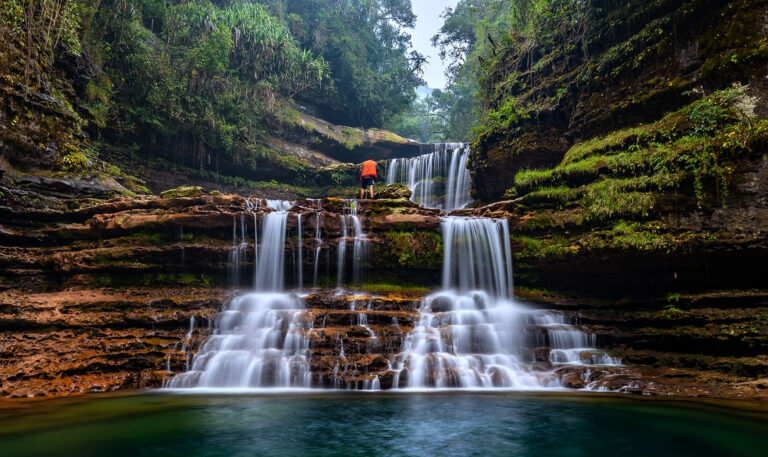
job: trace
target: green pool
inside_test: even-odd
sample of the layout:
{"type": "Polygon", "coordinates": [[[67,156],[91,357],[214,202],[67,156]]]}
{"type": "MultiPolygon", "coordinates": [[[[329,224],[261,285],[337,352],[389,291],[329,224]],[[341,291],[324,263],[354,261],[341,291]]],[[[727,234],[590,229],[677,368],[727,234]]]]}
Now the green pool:
{"type": "Polygon", "coordinates": [[[764,412],[733,409],[709,404],[621,396],[455,393],[397,394],[331,393],[327,394],[226,396],[174,395],[163,393],[81,397],[72,399],[18,404],[0,409],[0,456],[305,456],[443,456],[697,456],[768,456],[768,417],[764,412]]]}

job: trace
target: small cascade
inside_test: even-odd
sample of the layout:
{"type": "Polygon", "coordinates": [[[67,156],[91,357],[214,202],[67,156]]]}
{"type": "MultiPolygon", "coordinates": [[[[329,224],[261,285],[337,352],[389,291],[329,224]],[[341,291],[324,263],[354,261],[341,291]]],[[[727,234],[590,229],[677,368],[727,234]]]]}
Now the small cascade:
{"type": "Polygon", "coordinates": [[[171,379],[167,387],[180,388],[310,388],[311,376],[309,361],[309,343],[305,336],[311,327],[302,317],[305,312],[297,299],[285,294],[275,293],[271,294],[255,293],[236,297],[220,316],[216,331],[203,345],[199,352],[194,356],[190,370],[171,379]]]}
{"type": "Polygon", "coordinates": [[[319,263],[322,246],[323,245],[322,238],[321,228],[322,216],[322,209],[318,200],[318,209],[316,213],[315,224],[315,245],[316,243],[314,260],[313,277],[313,287],[318,287],[318,281],[319,263]]]}
{"type": "Polygon", "coordinates": [[[360,217],[358,216],[356,203],[353,200],[352,205],[352,213],[350,216],[354,230],[353,261],[353,284],[358,287],[361,283],[364,267],[367,261],[368,243],[368,239],[367,235],[364,231],[360,217]]]}
{"type": "Polygon", "coordinates": [[[229,282],[232,287],[237,288],[241,286],[242,274],[242,266],[247,260],[248,241],[245,234],[246,230],[245,215],[241,213],[239,218],[233,215],[233,238],[232,245],[229,252],[229,282]]]}
{"type": "Polygon", "coordinates": [[[421,302],[419,321],[405,339],[402,352],[397,356],[393,365],[393,387],[406,386],[410,388],[498,388],[535,389],[560,387],[561,381],[556,369],[559,365],[615,366],[621,362],[594,348],[595,338],[566,323],[563,315],[547,311],[529,309],[511,299],[512,287],[512,265],[508,225],[504,220],[452,217],[445,217],[442,224],[444,243],[443,291],[430,296],[421,302]]]}
{"type": "MultiPolygon", "coordinates": [[[[264,217],[259,255],[256,263],[255,284],[256,293],[247,294],[233,299],[218,317],[216,329],[194,357],[187,371],[172,378],[165,386],[171,388],[310,388],[312,379],[309,360],[309,340],[305,337],[311,329],[311,321],[305,318],[306,311],[298,298],[281,292],[284,287],[284,256],[285,252],[287,211],[291,206],[280,202],[268,202],[268,206],[277,210],[264,217]]],[[[245,238],[244,216],[241,220],[240,240],[245,238]]],[[[238,235],[236,218],[233,230],[234,244],[238,235]]],[[[189,328],[194,329],[194,320],[189,328]]]]}
{"type": "Polygon", "coordinates": [[[346,223],[346,218],[344,214],[340,214],[340,221],[342,229],[342,235],[339,241],[337,251],[337,289],[341,290],[343,287],[344,263],[346,255],[346,248],[348,235],[348,231],[346,223]]]}
{"type": "Polygon", "coordinates": [[[256,284],[257,270],[256,266],[258,265],[259,253],[258,219],[259,201],[258,199],[253,203],[249,197],[246,201],[246,207],[247,211],[252,213],[253,218],[254,232],[254,259],[253,263],[254,267],[254,272],[253,283],[256,284]]]}
{"type": "Polygon", "coordinates": [[[447,211],[464,208],[471,202],[470,191],[471,184],[469,171],[467,167],[470,152],[469,146],[461,143],[434,144],[434,151],[414,158],[401,158],[388,161],[386,180],[386,184],[405,183],[412,192],[411,200],[425,207],[438,208],[447,211]]]}
{"type": "Polygon", "coordinates": [[[365,265],[367,261],[368,243],[368,237],[363,228],[362,222],[357,210],[357,202],[353,200],[349,202],[350,209],[349,214],[341,213],[340,218],[342,230],[342,236],[339,240],[337,255],[337,288],[342,290],[347,257],[347,246],[350,236],[350,228],[352,229],[353,237],[352,281],[355,286],[360,285],[365,265]]]}
{"type": "Polygon", "coordinates": [[[290,210],[293,206],[293,202],[281,200],[266,200],[266,205],[270,208],[276,210],[274,211],[279,211],[284,212],[290,210]]]}
{"type": "Polygon", "coordinates": [[[284,266],[287,212],[283,211],[277,211],[266,215],[264,219],[262,235],[263,244],[260,249],[260,254],[256,268],[256,275],[254,287],[256,291],[273,292],[281,291],[284,286],[284,266]]]}
{"type": "Polygon", "coordinates": [[[297,221],[298,243],[297,247],[298,253],[297,270],[297,274],[298,288],[300,289],[304,287],[303,268],[303,238],[302,219],[302,215],[300,212],[297,216],[297,221]]]}
{"type": "Polygon", "coordinates": [[[481,218],[445,217],[442,223],[444,250],[443,277],[443,289],[447,290],[455,288],[462,292],[482,290],[499,297],[509,297],[512,290],[512,256],[509,242],[510,235],[507,221],[481,218]]]}

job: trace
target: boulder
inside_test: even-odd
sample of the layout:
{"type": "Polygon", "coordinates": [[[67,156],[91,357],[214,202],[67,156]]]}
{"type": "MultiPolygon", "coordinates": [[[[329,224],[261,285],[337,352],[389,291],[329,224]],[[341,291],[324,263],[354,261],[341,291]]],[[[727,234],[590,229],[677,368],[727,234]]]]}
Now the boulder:
{"type": "Polygon", "coordinates": [[[404,185],[400,184],[391,184],[386,186],[382,189],[378,191],[378,198],[387,199],[410,199],[412,195],[412,191],[404,185]]]}

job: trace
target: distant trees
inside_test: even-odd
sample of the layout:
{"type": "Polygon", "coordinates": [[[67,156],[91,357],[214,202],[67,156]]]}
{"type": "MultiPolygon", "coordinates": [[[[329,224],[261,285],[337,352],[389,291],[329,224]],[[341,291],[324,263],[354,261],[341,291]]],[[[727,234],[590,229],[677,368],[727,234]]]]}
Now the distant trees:
{"type": "Polygon", "coordinates": [[[323,56],[328,63],[333,84],[320,89],[312,88],[301,96],[302,100],[316,107],[322,116],[338,123],[368,127],[379,126],[407,108],[415,98],[415,88],[422,84],[420,73],[425,58],[410,49],[410,36],[402,29],[412,27],[415,21],[410,0],[263,0],[274,14],[281,18],[303,47],[323,56]]]}

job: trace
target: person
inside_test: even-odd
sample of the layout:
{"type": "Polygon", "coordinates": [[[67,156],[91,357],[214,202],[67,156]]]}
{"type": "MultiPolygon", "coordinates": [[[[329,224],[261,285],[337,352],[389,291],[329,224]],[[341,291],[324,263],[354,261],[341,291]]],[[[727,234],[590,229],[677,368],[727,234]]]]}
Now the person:
{"type": "Polygon", "coordinates": [[[360,199],[364,199],[367,187],[371,199],[374,199],[374,185],[377,179],[377,163],[371,159],[369,159],[362,163],[362,168],[360,176],[361,178],[361,182],[360,199]]]}

